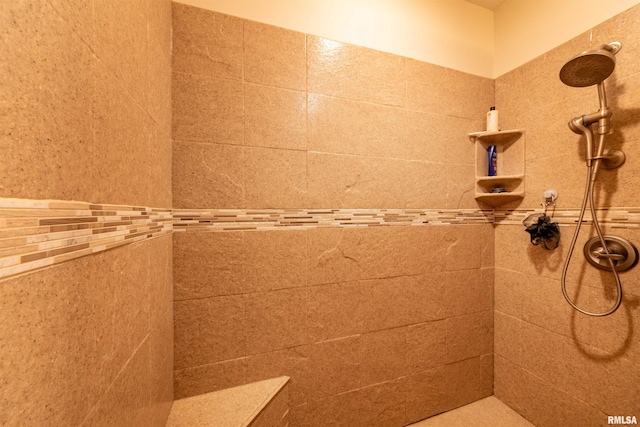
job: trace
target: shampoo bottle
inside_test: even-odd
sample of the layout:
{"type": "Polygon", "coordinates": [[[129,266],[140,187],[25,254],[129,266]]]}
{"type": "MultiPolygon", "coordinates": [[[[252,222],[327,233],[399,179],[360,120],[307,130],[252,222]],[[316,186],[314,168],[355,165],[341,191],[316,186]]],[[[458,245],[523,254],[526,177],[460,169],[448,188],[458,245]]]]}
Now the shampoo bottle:
{"type": "Polygon", "coordinates": [[[487,131],[490,132],[496,132],[499,130],[498,121],[498,112],[495,108],[495,106],[492,106],[487,114],[487,131]]]}
{"type": "Polygon", "coordinates": [[[497,174],[497,153],[496,146],[492,145],[488,147],[488,176],[496,176],[497,174]]]}

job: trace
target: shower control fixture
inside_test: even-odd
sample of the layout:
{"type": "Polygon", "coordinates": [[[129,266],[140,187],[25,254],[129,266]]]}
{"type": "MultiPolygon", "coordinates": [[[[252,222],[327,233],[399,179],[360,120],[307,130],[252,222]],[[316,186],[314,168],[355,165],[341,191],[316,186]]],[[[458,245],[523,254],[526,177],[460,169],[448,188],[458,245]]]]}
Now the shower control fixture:
{"type": "Polygon", "coordinates": [[[595,267],[603,270],[612,271],[608,259],[615,261],[615,271],[620,272],[630,269],[638,262],[638,252],[635,246],[629,240],[616,236],[604,235],[604,240],[607,245],[607,250],[604,249],[598,236],[589,239],[584,246],[584,255],[588,262],[595,267]]]}
{"type": "Polygon", "coordinates": [[[610,169],[619,167],[625,162],[625,155],[619,150],[605,150],[605,137],[610,131],[610,119],[613,113],[607,104],[604,82],[614,71],[616,63],[615,55],[621,48],[620,42],[613,42],[582,53],[570,59],[562,68],[559,75],[561,81],[570,87],[585,87],[597,85],[600,107],[596,112],[575,117],[568,122],[570,130],[585,137],[585,156],[587,167],[586,187],[578,220],[563,269],[561,279],[562,292],[567,302],[578,312],[591,316],[600,317],[610,315],[618,309],[622,301],[622,285],[618,272],[631,268],[637,263],[638,253],[634,245],[627,240],[616,236],[605,236],[601,229],[597,216],[594,198],[594,187],[599,167],[610,169]],[[600,269],[611,271],[616,281],[617,291],[616,303],[606,312],[590,312],[577,306],[569,296],[566,287],[566,278],[570,261],[576,244],[585,213],[587,202],[589,202],[591,216],[597,236],[589,240],[584,247],[584,255],[590,264],[600,269]],[[594,134],[592,126],[597,124],[598,145],[594,144],[594,134]]]}
{"type": "Polygon", "coordinates": [[[621,49],[621,45],[618,41],[600,46],[593,50],[583,52],[569,60],[562,68],[559,75],[562,82],[571,87],[585,87],[597,85],[600,107],[598,111],[573,118],[568,123],[570,129],[575,133],[584,135],[586,140],[585,151],[585,157],[588,168],[596,158],[602,161],[596,163],[593,173],[593,180],[597,172],[598,166],[608,169],[618,168],[625,162],[625,154],[618,150],[605,150],[602,136],[610,133],[610,118],[612,113],[607,104],[604,80],[613,73],[616,63],[615,54],[621,49]],[[602,137],[598,145],[594,147],[592,125],[597,123],[597,134],[602,137]]]}

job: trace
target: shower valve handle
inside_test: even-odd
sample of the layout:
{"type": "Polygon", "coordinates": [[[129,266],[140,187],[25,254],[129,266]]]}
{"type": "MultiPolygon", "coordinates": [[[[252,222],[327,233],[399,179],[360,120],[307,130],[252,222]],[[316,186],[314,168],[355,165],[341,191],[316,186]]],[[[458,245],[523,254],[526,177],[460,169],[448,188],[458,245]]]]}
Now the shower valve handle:
{"type": "Polygon", "coordinates": [[[611,259],[613,261],[620,261],[625,259],[627,258],[623,255],[616,253],[608,253],[610,254],[605,253],[603,249],[601,247],[600,249],[592,252],[592,256],[599,258],[611,259]]]}

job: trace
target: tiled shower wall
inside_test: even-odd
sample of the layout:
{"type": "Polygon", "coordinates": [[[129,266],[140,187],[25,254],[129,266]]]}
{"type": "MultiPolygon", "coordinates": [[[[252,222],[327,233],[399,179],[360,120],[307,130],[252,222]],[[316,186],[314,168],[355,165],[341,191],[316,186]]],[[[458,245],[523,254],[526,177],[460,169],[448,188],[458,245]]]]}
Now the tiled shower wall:
{"type": "MultiPolygon", "coordinates": [[[[607,318],[589,318],[571,309],[562,296],[560,279],[574,227],[563,226],[561,245],[556,251],[548,252],[528,244],[520,226],[497,225],[495,234],[495,394],[538,426],[607,426],[607,415],[640,415],[640,362],[639,267],[621,274],[624,296],[621,309],[607,318]]],[[[559,193],[557,209],[579,209],[586,179],[583,141],[569,130],[566,123],[573,117],[597,111],[599,103],[595,87],[580,89],[567,87],[560,82],[557,74],[565,62],[578,53],[612,41],[620,41],[623,47],[618,54],[615,72],[606,82],[608,100],[613,112],[609,147],[624,150],[628,161],[619,169],[601,172],[595,191],[599,207],[640,207],[640,117],[638,107],[640,99],[640,6],[636,6],[532,61],[496,79],[496,103],[503,128],[526,128],[526,196],[520,207],[538,209],[544,189],[555,188],[559,193]]],[[[583,243],[595,233],[589,224],[583,227],[568,274],[568,291],[579,305],[592,311],[604,311],[614,304],[616,293],[615,284],[610,273],[600,272],[587,264],[582,253],[583,243]]],[[[640,230],[635,226],[626,227],[621,223],[604,226],[604,232],[625,237],[640,245],[640,230]]]]}
{"type": "MultiPolygon", "coordinates": [[[[0,125],[0,198],[74,200],[92,203],[93,215],[115,215],[95,212],[101,204],[171,208],[170,66],[171,48],[171,1],[162,0],[74,0],[0,1],[0,73],[2,77],[0,125]]],[[[0,281],[0,352],[2,359],[0,370],[0,425],[55,425],[59,426],[100,425],[164,425],[173,396],[172,371],[172,236],[157,237],[0,281]]],[[[33,226],[33,217],[21,222],[26,210],[2,209],[0,215],[2,257],[25,235],[41,232],[33,226]]],[[[70,233],[83,228],[74,219],[73,206],[66,221],[55,227],[70,233]]],[[[44,223],[57,224],[44,213],[44,223]]]]}
{"type": "MultiPolygon", "coordinates": [[[[269,231],[211,231],[207,228],[174,233],[175,394],[180,398],[280,375],[289,375],[293,425],[404,425],[491,394],[493,374],[493,230],[491,225],[462,225],[301,227],[295,225],[269,231]]],[[[290,209],[349,209],[479,209],[473,198],[473,147],[466,134],[483,128],[483,117],[493,102],[493,81],[401,57],[174,3],[173,100],[173,181],[174,209],[192,211],[218,209],[249,210],[256,213],[290,209]]]]}
{"type": "MultiPolygon", "coordinates": [[[[282,374],[291,375],[293,423],[404,424],[488,395],[493,385],[493,267],[495,262],[495,394],[538,425],[603,425],[605,414],[638,414],[640,353],[634,333],[638,328],[637,269],[622,275],[626,295],[621,310],[607,319],[587,319],[570,310],[559,292],[559,277],[572,229],[564,226],[561,249],[548,253],[529,245],[521,226],[459,225],[425,225],[303,227],[272,231],[176,232],[174,246],[166,235],[1,281],[0,351],[3,355],[0,424],[98,425],[119,423],[163,425],[172,396],[172,315],[176,315],[175,397],[183,397],[282,374]],[[175,254],[175,306],[171,311],[172,249],[175,254]]],[[[369,209],[478,209],[473,199],[473,150],[465,134],[482,129],[484,113],[494,102],[493,81],[428,64],[189,7],[174,4],[173,122],[175,207],[181,209],[246,209],[261,214],[290,209],[369,209]]],[[[91,1],[34,0],[27,2],[0,2],[2,89],[0,124],[0,196],[4,198],[77,200],[108,205],[171,207],[171,3],[165,0],[91,1]]],[[[607,82],[615,131],[610,139],[627,153],[628,163],[618,171],[604,172],[598,190],[599,206],[637,207],[638,58],[639,6],[496,80],[495,94],[503,128],[527,128],[527,195],[520,207],[536,210],[543,190],[552,186],[560,191],[559,209],[577,208],[582,192],[584,169],[578,137],[566,129],[566,120],[597,107],[595,89],[565,88],[557,78],[558,69],[573,54],[614,39],[623,42],[615,75],[607,82]]],[[[596,311],[613,303],[612,279],[585,267],[578,252],[570,271],[570,293],[583,281],[576,301],[596,311]]],[[[1,210],[2,245],[16,239],[7,222],[14,210],[1,210]]],[[[614,220],[606,231],[640,241],[638,229],[620,227],[614,220]]]]}

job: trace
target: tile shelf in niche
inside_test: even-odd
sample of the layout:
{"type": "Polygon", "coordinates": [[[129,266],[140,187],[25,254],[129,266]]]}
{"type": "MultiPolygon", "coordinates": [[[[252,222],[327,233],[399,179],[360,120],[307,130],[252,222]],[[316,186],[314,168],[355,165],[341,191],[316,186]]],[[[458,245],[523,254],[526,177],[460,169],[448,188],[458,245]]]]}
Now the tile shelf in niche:
{"type": "Polygon", "coordinates": [[[469,134],[469,138],[475,145],[475,200],[493,206],[498,206],[524,198],[524,129],[516,129],[492,132],[475,132],[469,134]],[[488,176],[488,155],[487,148],[495,144],[497,153],[497,176],[488,176]],[[494,193],[490,192],[497,187],[504,188],[506,192],[494,193]]]}

